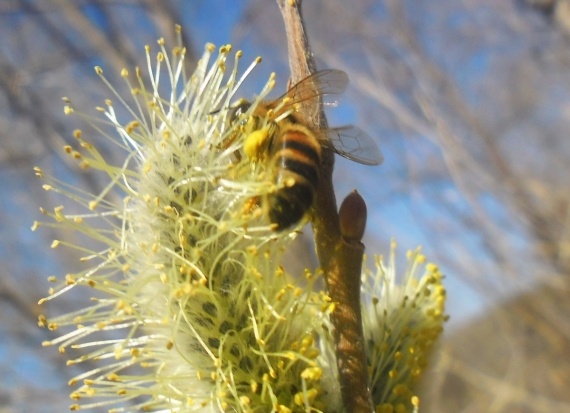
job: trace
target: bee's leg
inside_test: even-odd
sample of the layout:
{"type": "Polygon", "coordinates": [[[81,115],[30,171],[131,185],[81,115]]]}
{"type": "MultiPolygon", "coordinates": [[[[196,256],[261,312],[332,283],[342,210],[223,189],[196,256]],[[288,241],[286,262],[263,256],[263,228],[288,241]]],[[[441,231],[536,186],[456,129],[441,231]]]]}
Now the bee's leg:
{"type": "MultiPolygon", "coordinates": [[[[239,133],[235,132],[237,133],[232,133],[232,135],[225,139],[219,144],[217,145],[217,149],[220,150],[224,150],[228,148],[235,142],[239,135],[239,133]]],[[[236,149],[233,153],[236,159],[236,163],[240,163],[242,159],[242,157],[241,153],[239,149],[236,149]]]]}

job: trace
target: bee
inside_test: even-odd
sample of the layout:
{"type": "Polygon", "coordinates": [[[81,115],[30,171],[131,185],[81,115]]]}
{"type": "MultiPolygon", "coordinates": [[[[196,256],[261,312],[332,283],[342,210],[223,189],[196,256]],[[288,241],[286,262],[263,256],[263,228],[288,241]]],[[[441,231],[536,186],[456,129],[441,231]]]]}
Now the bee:
{"type": "Polygon", "coordinates": [[[303,105],[312,108],[322,105],[336,106],[337,101],[323,102],[323,98],[329,95],[341,95],[348,85],[348,77],[345,72],[338,70],[323,70],[310,75],[293,86],[281,97],[272,101],[258,103],[252,110],[250,101],[242,99],[232,106],[229,116],[230,122],[240,121],[243,130],[252,132],[246,135],[243,151],[247,157],[253,161],[263,161],[277,189],[261,199],[261,206],[266,213],[275,231],[282,231],[299,223],[312,206],[319,183],[323,147],[329,147],[341,156],[365,165],[378,165],[383,161],[383,157],[375,141],[362,130],[354,126],[347,126],[315,130],[302,123],[296,114],[303,105]]]}

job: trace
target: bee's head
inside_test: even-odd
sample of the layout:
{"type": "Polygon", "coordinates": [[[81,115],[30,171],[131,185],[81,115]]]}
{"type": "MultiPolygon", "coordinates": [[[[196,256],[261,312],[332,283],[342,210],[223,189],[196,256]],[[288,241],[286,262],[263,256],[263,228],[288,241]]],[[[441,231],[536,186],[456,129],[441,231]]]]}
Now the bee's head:
{"type": "Polygon", "coordinates": [[[246,123],[248,118],[243,118],[242,114],[243,115],[248,111],[251,106],[250,102],[244,99],[241,99],[234,104],[233,104],[230,110],[228,117],[230,123],[232,124],[241,118],[240,122],[246,123]]]}

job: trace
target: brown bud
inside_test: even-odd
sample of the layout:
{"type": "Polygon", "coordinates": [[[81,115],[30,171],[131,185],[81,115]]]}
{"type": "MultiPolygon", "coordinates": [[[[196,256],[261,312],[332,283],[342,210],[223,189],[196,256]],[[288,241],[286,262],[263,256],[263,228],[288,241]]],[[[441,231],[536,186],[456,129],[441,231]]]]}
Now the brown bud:
{"type": "Polygon", "coordinates": [[[367,216],[367,210],[365,202],[355,189],[345,198],[341,205],[339,212],[339,221],[341,234],[347,242],[360,242],[364,234],[367,216]]]}

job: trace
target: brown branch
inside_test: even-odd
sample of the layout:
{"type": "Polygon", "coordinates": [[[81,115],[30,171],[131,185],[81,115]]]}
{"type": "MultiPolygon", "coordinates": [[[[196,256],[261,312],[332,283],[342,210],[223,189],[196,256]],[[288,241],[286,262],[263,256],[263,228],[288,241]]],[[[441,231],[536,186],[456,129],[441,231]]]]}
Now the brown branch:
{"type": "MultiPolygon", "coordinates": [[[[334,331],[335,349],[343,402],[345,410],[352,413],[369,413],[374,410],[369,388],[360,305],[360,279],[364,247],[360,240],[345,240],[341,233],[332,179],[334,155],[330,149],[323,148],[323,159],[320,173],[320,181],[313,212],[312,222],[318,259],[325,276],[329,296],[335,304],[335,310],[331,315],[334,331]]],[[[285,23],[291,72],[291,79],[293,84],[315,72],[316,67],[304,27],[300,10],[300,0],[277,0],[285,23]]],[[[326,119],[320,107],[304,108],[300,114],[301,119],[309,128],[316,129],[326,127],[326,119]]]]}

